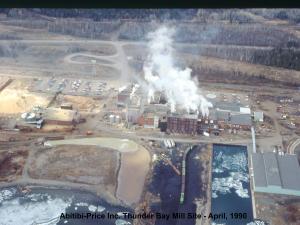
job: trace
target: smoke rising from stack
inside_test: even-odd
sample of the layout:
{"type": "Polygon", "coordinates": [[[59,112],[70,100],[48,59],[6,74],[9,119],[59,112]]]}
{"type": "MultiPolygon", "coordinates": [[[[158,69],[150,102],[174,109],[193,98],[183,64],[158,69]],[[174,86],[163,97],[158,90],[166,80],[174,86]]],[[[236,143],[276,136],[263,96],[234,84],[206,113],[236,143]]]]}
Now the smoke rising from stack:
{"type": "Polygon", "coordinates": [[[175,30],[163,26],[148,35],[149,41],[148,45],[149,51],[149,55],[147,60],[143,67],[145,78],[148,84],[148,100],[150,101],[154,96],[155,91],[164,92],[166,96],[172,112],[176,112],[176,105],[183,108],[190,112],[191,110],[200,112],[203,116],[207,116],[209,113],[209,107],[212,107],[212,104],[206,100],[204,96],[201,95],[196,81],[192,79],[191,74],[192,70],[189,68],[181,69],[175,66],[172,54],[173,50],[172,43],[173,42],[172,37],[174,34],[175,30]]]}

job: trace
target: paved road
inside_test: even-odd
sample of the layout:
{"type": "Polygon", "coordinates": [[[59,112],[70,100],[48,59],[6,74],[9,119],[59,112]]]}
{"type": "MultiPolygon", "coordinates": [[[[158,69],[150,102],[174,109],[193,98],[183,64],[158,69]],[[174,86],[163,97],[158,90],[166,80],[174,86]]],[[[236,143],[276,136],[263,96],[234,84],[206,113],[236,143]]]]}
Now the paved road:
{"type": "Polygon", "coordinates": [[[299,145],[300,147],[300,138],[297,139],[293,142],[289,144],[287,148],[287,152],[291,154],[296,154],[295,150],[299,145]]]}
{"type": "Polygon", "coordinates": [[[91,185],[75,183],[65,181],[61,181],[42,179],[22,178],[12,182],[8,182],[0,183],[0,188],[11,187],[9,186],[28,185],[37,185],[49,187],[49,186],[60,187],[75,188],[93,191],[94,193],[96,190],[96,185],[91,185]]]}
{"type": "MultiPolygon", "coordinates": [[[[24,43],[35,44],[33,43],[42,44],[57,44],[78,43],[92,43],[118,45],[134,44],[137,45],[145,45],[148,43],[145,41],[136,41],[116,40],[112,41],[106,40],[96,40],[84,39],[86,40],[80,39],[63,39],[59,40],[57,39],[53,40],[39,39],[24,39],[22,40],[0,40],[0,43],[24,43]]],[[[209,44],[189,43],[183,43],[177,42],[173,44],[176,46],[189,46],[194,47],[192,46],[203,47],[217,47],[230,48],[249,49],[258,49],[269,50],[273,49],[273,47],[253,46],[230,45],[219,45],[209,44]]]]}

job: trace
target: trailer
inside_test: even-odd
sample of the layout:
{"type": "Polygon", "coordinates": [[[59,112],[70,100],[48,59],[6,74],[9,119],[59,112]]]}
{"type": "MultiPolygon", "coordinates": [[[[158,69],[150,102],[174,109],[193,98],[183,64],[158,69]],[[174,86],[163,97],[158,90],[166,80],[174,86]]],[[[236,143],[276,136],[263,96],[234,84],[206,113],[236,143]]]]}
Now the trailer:
{"type": "Polygon", "coordinates": [[[168,144],[165,138],[163,141],[164,142],[164,146],[168,148],[168,144]]]}
{"type": "Polygon", "coordinates": [[[170,140],[169,139],[165,140],[167,141],[168,147],[168,148],[172,148],[172,144],[170,140]]]}
{"type": "Polygon", "coordinates": [[[174,140],[172,139],[170,139],[172,146],[172,147],[176,147],[174,146],[176,145],[174,140]]]}

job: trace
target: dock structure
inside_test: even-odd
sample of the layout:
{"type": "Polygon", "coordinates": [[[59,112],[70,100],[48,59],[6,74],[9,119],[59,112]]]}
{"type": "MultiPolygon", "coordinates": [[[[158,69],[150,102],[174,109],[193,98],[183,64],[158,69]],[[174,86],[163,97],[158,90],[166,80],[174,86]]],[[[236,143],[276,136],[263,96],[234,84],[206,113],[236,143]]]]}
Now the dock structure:
{"type": "Polygon", "coordinates": [[[191,149],[192,149],[192,146],[191,146],[187,148],[185,152],[183,157],[182,168],[182,174],[181,172],[182,176],[181,187],[180,200],[180,204],[183,204],[184,203],[185,195],[185,185],[186,169],[186,157],[191,149]]]}
{"type": "Polygon", "coordinates": [[[166,159],[164,160],[168,165],[172,166],[171,167],[178,176],[182,175],[181,174],[180,171],[176,168],[170,160],[166,159]]]}
{"type": "Polygon", "coordinates": [[[252,139],[253,149],[253,153],[256,153],[256,145],[255,134],[255,130],[253,126],[251,127],[252,139]]]}

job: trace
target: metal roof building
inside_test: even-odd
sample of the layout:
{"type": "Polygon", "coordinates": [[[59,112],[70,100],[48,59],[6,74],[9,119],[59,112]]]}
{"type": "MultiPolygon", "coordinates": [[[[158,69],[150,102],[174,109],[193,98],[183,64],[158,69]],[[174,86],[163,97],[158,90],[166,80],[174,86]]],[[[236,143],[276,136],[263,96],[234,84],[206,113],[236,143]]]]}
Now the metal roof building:
{"type": "Polygon", "coordinates": [[[238,114],[231,114],[231,124],[237,124],[251,126],[251,118],[249,114],[242,114],[236,113],[238,114]]]}
{"type": "Polygon", "coordinates": [[[234,112],[240,112],[240,107],[241,105],[236,103],[224,102],[217,102],[214,104],[214,108],[221,110],[226,110],[234,112]]]}
{"type": "Polygon", "coordinates": [[[254,118],[254,122],[255,121],[263,122],[264,118],[264,115],[262,111],[255,111],[253,114],[254,118]]]}
{"type": "Polygon", "coordinates": [[[252,161],[254,176],[254,191],[259,192],[282,194],[293,195],[300,196],[300,169],[298,161],[296,155],[279,155],[272,152],[266,153],[252,153],[252,161]]]}

